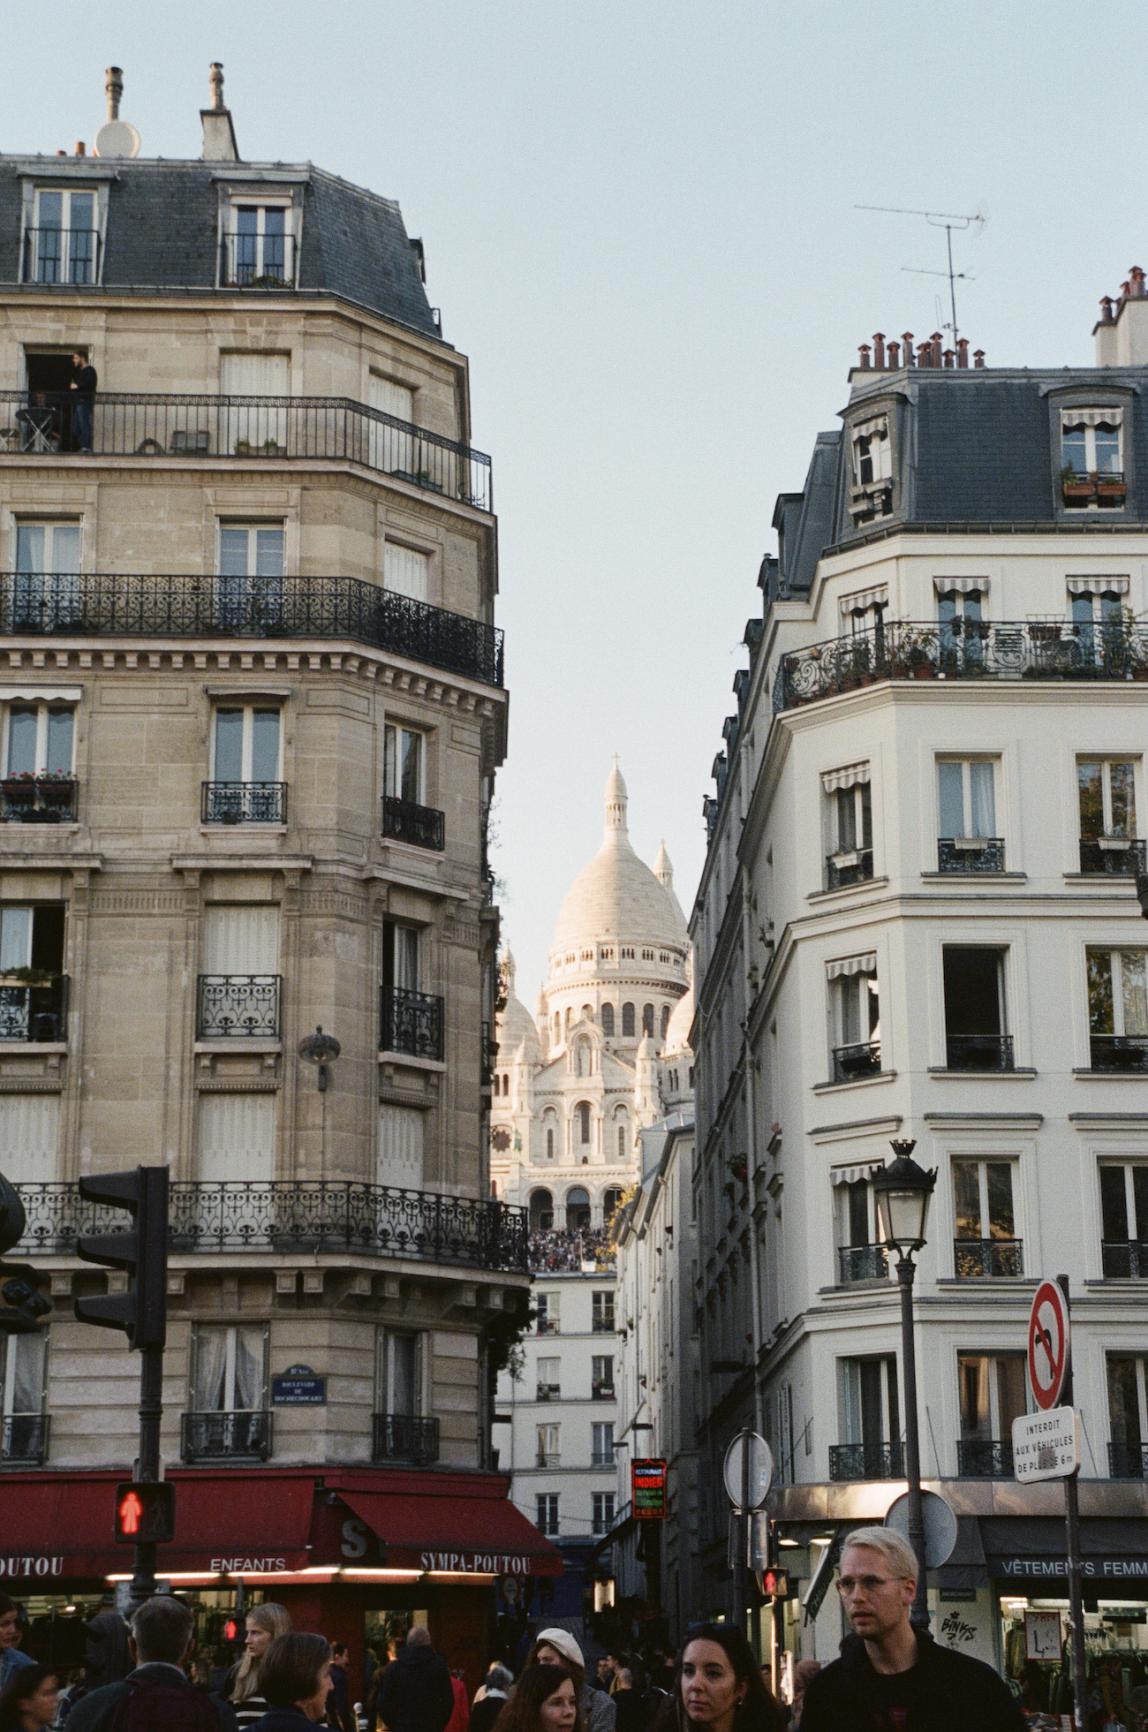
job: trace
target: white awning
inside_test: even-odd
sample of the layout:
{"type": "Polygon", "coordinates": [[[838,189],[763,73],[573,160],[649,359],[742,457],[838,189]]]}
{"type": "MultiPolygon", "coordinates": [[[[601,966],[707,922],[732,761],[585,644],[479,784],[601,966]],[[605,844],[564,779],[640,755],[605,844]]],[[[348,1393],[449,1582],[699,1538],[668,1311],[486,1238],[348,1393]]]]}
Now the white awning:
{"type": "Polygon", "coordinates": [[[941,577],[935,576],[933,580],[935,592],[939,595],[953,594],[966,595],[972,593],[988,594],[991,581],[986,577],[941,577]]]}
{"type": "Polygon", "coordinates": [[[882,413],[869,416],[852,424],[851,431],[853,437],[875,434],[887,436],[888,432],[888,418],[886,413],[882,413]]]}
{"type": "Polygon", "coordinates": [[[1113,594],[1124,595],[1129,592],[1129,576],[1107,576],[1105,577],[1071,577],[1067,579],[1067,588],[1070,595],[1093,594],[1113,594]]]}
{"type": "Polygon", "coordinates": [[[832,1168],[830,1173],[831,1183],[834,1187],[850,1184],[869,1179],[875,1173],[881,1170],[884,1163],[877,1161],[832,1168]]]}
{"type": "Polygon", "coordinates": [[[1122,426],[1123,408],[1117,405],[1110,405],[1096,409],[1088,409],[1074,408],[1061,410],[1061,422],[1063,430],[1083,427],[1095,427],[1101,424],[1112,427],[1122,426]]]}
{"type": "Polygon", "coordinates": [[[870,781],[870,766],[868,762],[847,765],[839,769],[822,773],[821,779],[823,788],[827,793],[848,789],[858,785],[868,785],[870,781]]]}
{"type": "Polygon", "coordinates": [[[79,686],[43,685],[22,685],[0,685],[0,702],[28,701],[33,702],[80,702],[83,695],[83,688],[79,686]]]}
{"type": "Polygon", "coordinates": [[[847,616],[855,612],[864,612],[874,607],[888,605],[888,585],[882,585],[841,597],[839,605],[842,616],[847,616]]]}
{"type": "Polygon", "coordinates": [[[832,961],[826,965],[826,977],[830,980],[845,976],[870,975],[877,972],[877,959],[875,953],[871,952],[856,956],[832,961]]]}

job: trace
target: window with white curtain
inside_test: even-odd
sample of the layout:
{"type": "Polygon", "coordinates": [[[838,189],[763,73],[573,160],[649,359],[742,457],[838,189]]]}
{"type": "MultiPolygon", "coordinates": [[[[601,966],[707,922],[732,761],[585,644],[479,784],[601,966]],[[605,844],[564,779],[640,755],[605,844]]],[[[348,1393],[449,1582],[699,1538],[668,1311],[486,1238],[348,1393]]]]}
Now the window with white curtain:
{"type": "Polygon", "coordinates": [[[415,423],[415,394],[413,389],[373,371],[368,376],[368,407],[389,418],[386,422],[371,419],[368,440],[368,461],[371,467],[387,472],[399,471],[413,476],[417,471],[417,438],[407,429],[415,423]],[[390,422],[403,423],[395,427],[390,422]]]}
{"type": "Polygon", "coordinates": [[[391,592],[419,602],[426,602],[429,594],[429,576],[431,557],[427,552],[420,551],[397,542],[386,540],[384,551],[383,574],[384,587],[391,592]]]}
{"type": "Polygon", "coordinates": [[[938,833],[940,837],[952,839],[984,839],[996,836],[995,787],[995,762],[991,759],[940,759],[937,763],[938,833]]]}
{"type": "Polygon", "coordinates": [[[3,705],[4,739],[3,761],[5,774],[10,777],[34,775],[45,772],[55,776],[71,776],[74,763],[75,704],[30,700],[9,701],[3,705]]]}
{"type": "Polygon", "coordinates": [[[81,537],[82,523],[79,519],[51,520],[17,520],[15,528],[15,555],[11,602],[14,623],[28,622],[40,625],[64,625],[78,613],[80,604],[81,537]]]}
{"type": "Polygon", "coordinates": [[[196,1325],[193,1332],[192,1349],[191,1408],[193,1412],[247,1414],[263,1412],[267,1404],[266,1354],[268,1332],[263,1324],[217,1326],[196,1325]]]}
{"type": "Polygon", "coordinates": [[[214,711],[213,781],[225,783],[278,783],[281,779],[281,711],[279,705],[251,703],[237,705],[219,704],[214,711]]]}
{"type": "Polygon", "coordinates": [[[201,933],[202,972],[208,974],[276,974],[279,970],[279,908],[277,904],[208,905],[204,910],[201,933]]]}
{"type": "Polygon", "coordinates": [[[286,453],[288,437],[288,410],[282,400],[290,395],[291,356],[287,353],[236,350],[222,353],[220,357],[220,393],[230,400],[220,412],[222,451],[227,455],[270,455],[286,453]]]}
{"type": "Polygon", "coordinates": [[[11,1183],[41,1182],[55,1178],[59,1143],[60,1097],[57,1093],[5,1093],[0,1094],[0,1170],[11,1183]]]}
{"type": "Polygon", "coordinates": [[[34,1332],[17,1335],[0,1334],[0,1461],[42,1460],[44,1452],[44,1430],[42,1419],[45,1404],[47,1339],[46,1330],[39,1329],[34,1332]]]}
{"type": "Polygon", "coordinates": [[[420,1109],[383,1103],[379,1105],[377,1143],[377,1184],[421,1190],[423,1186],[426,1113],[420,1109]]]}
{"type": "Polygon", "coordinates": [[[417,804],[425,803],[425,775],[426,737],[423,732],[397,723],[386,723],[384,729],[384,780],[383,791],[386,796],[417,804]]]}
{"type": "Polygon", "coordinates": [[[203,1182],[220,1182],[238,1179],[249,1181],[272,1181],[275,1175],[275,1114],[276,1096],[274,1092],[206,1092],[199,1093],[197,1107],[198,1179],[203,1182]]]}
{"type": "Polygon", "coordinates": [[[843,1082],[878,1073],[881,1067],[879,998],[875,954],[868,953],[830,962],[826,969],[829,995],[832,1074],[835,1081],[843,1082]]]}
{"type": "Polygon", "coordinates": [[[380,1328],[377,1333],[376,1389],[377,1411],[392,1416],[413,1418],[422,1416],[423,1408],[425,1334],[420,1332],[380,1328]]]}

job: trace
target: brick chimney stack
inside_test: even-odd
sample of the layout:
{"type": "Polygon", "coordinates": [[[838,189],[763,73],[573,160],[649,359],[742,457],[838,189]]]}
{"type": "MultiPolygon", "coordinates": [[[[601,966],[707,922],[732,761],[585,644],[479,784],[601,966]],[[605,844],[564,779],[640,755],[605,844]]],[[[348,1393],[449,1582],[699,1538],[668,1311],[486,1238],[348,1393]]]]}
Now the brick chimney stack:
{"type": "Polygon", "coordinates": [[[209,71],[210,107],[200,111],[203,130],[203,142],[202,159],[206,161],[225,161],[235,162],[240,160],[232,118],[223,98],[223,63],[212,63],[209,71]]]}

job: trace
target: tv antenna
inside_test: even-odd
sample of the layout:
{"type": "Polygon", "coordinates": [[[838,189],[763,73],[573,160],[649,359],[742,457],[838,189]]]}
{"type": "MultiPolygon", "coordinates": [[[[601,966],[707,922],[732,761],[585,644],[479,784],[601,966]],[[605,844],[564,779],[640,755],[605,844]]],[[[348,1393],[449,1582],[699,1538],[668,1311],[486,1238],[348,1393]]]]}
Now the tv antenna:
{"type": "Polygon", "coordinates": [[[917,267],[902,267],[903,272],[947,277],[950,289],[951,321],[947,328],[951,330],[954,349],[959,336],[955,294],[955,282],[976,280],[971,273],[954,271],[952,237],[954,231],[961,232],[983,227],[987,220],[980,213],[968,214],[947,213],[899,207],[882,207],[867,205],[858,205],[853,208],[891,214],[913,215],[925,218],[930,226],[944,228],[946,233],[947,269],[941,272],[917,267]]]}

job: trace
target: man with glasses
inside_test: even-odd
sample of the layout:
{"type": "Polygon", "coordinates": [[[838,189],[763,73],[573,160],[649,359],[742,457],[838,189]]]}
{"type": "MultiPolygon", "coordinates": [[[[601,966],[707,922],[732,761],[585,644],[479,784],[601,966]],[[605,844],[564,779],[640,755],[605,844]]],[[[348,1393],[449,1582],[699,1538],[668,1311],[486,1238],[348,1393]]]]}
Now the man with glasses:
{"type": "Polygon", "coordinates": [[[843,1550],[837,1587],[853,1633],[843,1641],[840,1658],[825,1667],[808,1685],[801,1721],[802,1732],[974,1732],[1025,1732],[1025,1717],[1000,1676],[986,1664],[939,1646],[927,1632],[914,1630],[909,1620],[918,1575],[915,1557],[907,1542],[891,1529],[875,1526],[852,1531],[843,1550]]]}

